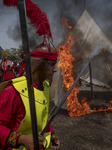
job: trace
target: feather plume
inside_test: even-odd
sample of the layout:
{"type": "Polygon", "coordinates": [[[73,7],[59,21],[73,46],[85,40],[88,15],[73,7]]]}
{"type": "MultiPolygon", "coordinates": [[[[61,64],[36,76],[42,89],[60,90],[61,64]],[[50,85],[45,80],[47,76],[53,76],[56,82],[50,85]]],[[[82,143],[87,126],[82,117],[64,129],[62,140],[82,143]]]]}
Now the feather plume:
{"type": "MultiPolygon", "coordinates": [[[[39,8],[37,4],[34,3],[30,0],[25,0],[26,10],[27,17],[30,19],[30,23],[36,28],[36,33],[40,35],[38,36],[45,35],[50,36],[52,40],[52,34],[51,32],[49,23],[45,12],[44,12],[39,8]]],[[[18,9],[18,1],[16,0],[3,0],[4,4],[4,5],[11,6],[16,6],[18,9]]]]}
{"type": "Polygon", "coordinates": [[[3,0],[4,5],[9,6],[16,6],[16,8],[18,4],[17,0],[3,0]]]}

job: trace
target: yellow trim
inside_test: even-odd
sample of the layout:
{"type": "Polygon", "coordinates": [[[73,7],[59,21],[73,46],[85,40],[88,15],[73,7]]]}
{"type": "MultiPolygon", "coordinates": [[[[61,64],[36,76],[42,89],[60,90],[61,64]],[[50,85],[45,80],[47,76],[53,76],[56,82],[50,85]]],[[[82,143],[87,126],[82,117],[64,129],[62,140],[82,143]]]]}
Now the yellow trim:
{"type": "MultiPolygon", "coordinates": [[[[38,131],[41,132],[44,128],[47,123],[48,114],[49,106],[49,83],[46,81],[43,82],[44,90],[45,91],[41,91],[35,88],[34,89],[35,104],[36,110],[37,121],[38,127],[38,131]]],[[[23,76],[12,80],[13,81],[13,85],[15,88],[20,94],[21,98],[23,101],[25,108],[26,112],[26,116],[25,117],[21,123],[19,127],[18,131],[24,134],[30,134],[32,133],[31,120],[30,110],[29,103],[28,91],[27,86],[27,82],[25,77],[23,76]]],[[[47,145],[46,145],[46,141],[43,142],[44,146],[46,146],[47,149],[49,147],[51,135],[48,131],[46,134],[45,132],[45,138],[47,141],[47,145]]],[[[21,148],[22,147],[18,148],[21,149],[21,148]]]]}

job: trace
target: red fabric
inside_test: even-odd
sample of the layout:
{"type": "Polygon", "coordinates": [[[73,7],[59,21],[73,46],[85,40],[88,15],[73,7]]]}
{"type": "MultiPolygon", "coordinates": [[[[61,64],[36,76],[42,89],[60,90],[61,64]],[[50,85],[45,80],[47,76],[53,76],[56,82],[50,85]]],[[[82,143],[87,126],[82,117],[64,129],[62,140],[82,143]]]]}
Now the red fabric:
{"type": "Polygon", "coordinates": [[[11,68],[15,69],[19,66],[14,66],[11,68]]]}
{"type": "Polygon", "coordinates": [[[14,78],[14,76],[13,69],[17,67],[12,65],[14,64],[9,60],[8,59],[7,57],[2,63],[2,67],[0,69],[3,73],[3,80],[9,80],[13,78],[14,78]]]}
{"type": "Polygon", "coordinates": [[[2,67],[3,71],[7,71],[12,69],[13,63],[12,61],[8,60],[8,58],[6,58],[2,63],[2,67]]]}
{"type": "Polygon", "coordinates": [[[12,85],[7,86],[5,89],[4,89],[0,95],[0,148],[4,149],[4,146],[8,136],[11,130],[17,130],[20,124],[21,120],[23,120],[23,119],[25,115],[25,109],[22,101],[20,97],[18,92],[14,89],[12,85]]]}
{"type": "Polygon", "coordinates": [[[46,132],[50,132],[53,133],[54,132],[52,126],[50,124],[48,128],[46,131],[46,132]]]}
{"type": "MultiPolygon", "coordinates": [[[[38,36],[45,35],[50,36],[52,39],[52,34],[51,32],[49,23],[45,12],[42,11],[38,6],[39,5],[37,5],[30,0],[26,0],[25,2],[26,6],[26,11],[27,15],[30,20],[31,24],[36,27],[36,31],[37,29],[36,33],[40,35],[38,36]]],[[[3,0],[4,4],[5,5],[10,6],[14,6],[18,7],[18,5],[17,0],[3,0]]]]}
{"type": "Polygon", "coordinates": [[[34,3],[30,0],[26,0],[26,10],[28,18],[30,18],[31,24],[33,24],[36,28],[37,29],[36,33],[40,35],[39,36],[43,35],[47,35],[51,37],[52,39],[52,36],[49,23],[45,12],[44,12],[34,3]]]}
{"type": "Polygon", "coordinates": [[[7,58],[4,59],[5,61],[9,59],[7,58]]]}
{"type": "Polygon", "coordinates": [[[13,73],[5,72],[3,74],[3,80],[9,80],[13,78],[14,78],[14,73],[12,72],[13,73]]]}
{"type": "MultiPolygon", "coordinates": [[[[3,149],[4,149],[5,144],[9,134],[11,130],[15,130],[16,131],[18,129],[21,122],[25,116],[25,108],[23,103],[19,94],[14,88],[10,82],[10,85],[9,85],[4,89],[0,95],[0,148],[3,149]]],[[[47,131],[47,132],[51,132],[54,131],[50,128],[52,128],[51,125],[47,131]]],[[[33,84],[36,89],[37,86],[35,82],[34,81],[33,83],[35,84],[33,84]]]]}
{"type": "MultiPolygon", "coordinates": [[[[51,52],[32,52],[29,54],[33,57],[36,57],[48,59],[53,60],[57,60],[57,53],[51,52]]],[[[21,57],[24,58],[24,53],[21,53],[21,57]]]]}
{"type": "Polygon", "coordinates": [[[19,73],[17,77],[18,77],[22,74],[25,67],[25,65],[24,61],[23,61],[20,67],[19,73]]]}
{"type": "MultiPolygon", "coordinates": [[[[57,60],[57,53],[51,52],[31,52],[30,55],[34,57],[36,57],[48,59],[53,60],[57,60]]],[[[19,77],[22,73],[25,66],[24,60],[21,65],[19,73],[17,77],[19,77]]],[[[21,55],[22,59],[24,58],[24,54],[22,51],[21,55]]]]}
{"type": "Polygon", "coordinates": [[[37,90],[38,86],[33,80],[33,85],[37,90]]]}
{"type": "Polygon", "coordinates": [[[11,6],[17,6],[18,5],[17,0],[3,0],[4,5],[11,6]]]}

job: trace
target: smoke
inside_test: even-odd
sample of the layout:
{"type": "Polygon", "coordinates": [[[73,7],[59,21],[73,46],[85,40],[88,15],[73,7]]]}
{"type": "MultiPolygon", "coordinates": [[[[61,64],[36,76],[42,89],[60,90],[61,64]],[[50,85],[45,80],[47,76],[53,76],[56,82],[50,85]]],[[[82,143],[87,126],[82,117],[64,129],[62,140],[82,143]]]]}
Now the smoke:
{"type": "MultiPolygon", "coordinates": [[[[74,27],[77,21],[80,17],[85,9],[87,9],[87,10],[96,23],[111,41],[112,41],[112,26],[112,18],[111,20],[112,12],[112,1],[102,0],[96,0],[92,1],[88,0],[41,0],[31,0],[34,2],[47,14],[47,17],[49,21],[53,38],[54,45],[57,49],[58,45],[59,45],[65,41],[65,37],[68,32],[68,31],[67,27],[62,25],[61,19],[63,18],[67,18],[68,20],[68,24],[74,27]]],[[[21,34],[19,18],[18,10],[16,8],[3,6],[3,2],[4,1],[0,0],[0,19],[2,22],[0,20],[0,23],[5,22],[4,26],[8,26],[7,32],[7,36],[11,39],[16,43],[20,45],[18,47],[22,49],[22,45],[21,34]],[[12,21],[13,22],[9,24],[9,17],[12,21]]],[[[27,24],[29,41],[30,51],[34,47],[38,45],[42,42],[43,37],[39,37],[35,32],[35,28],[30,25],[32,24],[29,24],[29,20],[27,18],[27,24]]],[[[80,60],[84,54],[83,51],[80,54],[80,47],[82,51],[84,47],[82,47],[75,42],[76,43],[72,46],[76,48],[76,53],[74,53],[74,57],[80,60]]],[[[94,50],[91,48],[91,44],[90,41],[84,46],[88,49],[90,49],[94,50]]],[[[82,32],[78,30],[79,38],[82,36],[82,32]]],[[[96,75],[98,70],[94,70],[94,71],[96,75]]],[[[99,71],[99,75],[101,76],[101,71],[99,71]]],[[[74,31],[74,36],[75,38],[76,34],[74,31]]],[[[95,41],[96,40],[92,41],[93,45],[95,41]]],[[[1,31],[4,29],[2,24],[2,29],[1,31]]],[[[102,75],[102,79],[104,79],[103,74],[102,75]]],[[[97,64],[94,65],[97,66],[97,64]]]]}
{"type": "MultiPolygon", "coordinates": [[[[21,32],[19,20],[19,19],[18,17],[16,24],[13,26],[9,26],[8,31],[7,29],[7,34],[9,38],[11,38],[16,42],[17,42],[21,43],[19,46],[19,49],[22,49],[22,41],[21,32]]],[[[42,37],[39,37],[36,33],[36,31],[34,27],[30,24],[28,23],[31,22],[27,19],[28,24],[27,25],[28,36],[29,42],[29,47],[31,52],[32,48],[33,48],[37,45],[42,41],[42,39],[41,41],[42,37]]]]}
{"type": "MultiPolygon", "coordinates": [[[[55,47],[59,46],[58,45],[64,41],[64,38],[68,31],[68,29],[62,25],[61,20],[62,18],[66,18],[70,21],[67,23],[73,27],[83,12],[85,8],[86,8],[95,21],[103,31],[109,38],[111,40],[112,40],[112,36],[110,30],[112,30],[111,26],[112,22],[111,18],[112,14],[111,7],[112,9],[112,1],[102,0],[96,0],[92,1],[86,0],[68,0],[70,1],[64,0],[43,0],[39,1],[35,0],[31,0],[35,3],[46,13],[50,24],[52,34],[55,47]]],[[[9,17],[15,21],[12,21],[12,24],[8,24],[8,21],[7,22],[7,26],[9,26],[7,32],[7,34],[9,38],[14,40],[16,42],[14,43],[19,43],[19,47],[21,47],[21,34],[20,27],[18,10],[17,9],[13,7],[9,7],[3,6],[3,1],[4,0],[0,1],[0,17],[1,15],[6,21],[6,15],[9,21],[9,17]],[[15,19],[13,19],[13,17],[14,15],[15,19]]],[[[31,49],[41,43],[43,37],[40,37],[35,33],[35,29],[29,23],[28,26],[28,34],[29,38],[30,48],[31,49]]]]}
{"type": "Polygon", "coordinates": [[[46,13],[48,17],[49,22],[51,27],[51,30],[53,35],[54,43],[56,47],[61,43],[64,41],[65,36],[68,32],[68,31],[67,27],[62,25],[62,21],[61,23],[62,18],[67,18],[68,20],[68,24],[72,26],[74,26],[74,24],[75,24],[77,20],[80,16],[84,9],[83,2],[82,0],[77,1],[80,2],[76,5],[74,0],[67,1],[65,0],[56,0],[54,1],[50,0],[46,1],[44,7],[42,3],[45,2],[44,0],[41,0],[39,4],[42,9],[43,7],[43,9],[46,13]],[[79,8],[79,12],[78,10],[79,8]]]}
{"type": "Polygon", "coordinates": [[[111,35],[112,31],[111,33],[112,30],[111,25],[112,27],[112,22],[111,18],[112,14],[112,8],[111,10],[112,6],[112,1],[102,0],[97,0],[91,1],[91,4],[89,0],[86,0],[86,8],[96,23],[106,35],[109,39],[110,40],[112,41],[112,33],[111,35]]]}
{"type": "MultiPolygon", "coordinates": [[[[74,0],[71,0],[70,2],[63,0],[62,1],[58,0],[53,1],[51,0],[46,0],[48,1],[40,0],[42,1],[38,1],[38,5],[47,15],[50,25],[53,38],[53,41],[56,48],[64,39],[64,36],[67,34],[68,30],[65,26],[64,28],[61,21],[62,18],[68,18],[69,22],[68,23],[73,26],[75,23],[77,19],[77,16],[80,16],[81,12],[78,12],[78,8],[82,8],[81,9],[82,12],[83,6],[83,4],[81,0],[79,1],[81,2],[79,6],[79,4],[75,5],[74,0]],[[75,6],[77,9],[74,9],[75,6]]],[[[19,18],[18,13],[17,14],[16,21],[16,22],[9,26],[7,33],[8,37],[12,39],[16,42],[20,43],[19,48],[21,47],[21,35],[19,19],[18,20],[17,18],[19,18]]],[[[36,46],[42,42],[42,37],[39,37],[35,32],[35,28],[28,24],[28,29],[29,41],[30,49],[31,49],[36,46]]],[[[33,0],[36,4],[37,1],[33,0]]],[[[18,11],[17,9],[16,11],[18,11]]],[[[4,8],[5,10],[5,7],[4,8]]]]}

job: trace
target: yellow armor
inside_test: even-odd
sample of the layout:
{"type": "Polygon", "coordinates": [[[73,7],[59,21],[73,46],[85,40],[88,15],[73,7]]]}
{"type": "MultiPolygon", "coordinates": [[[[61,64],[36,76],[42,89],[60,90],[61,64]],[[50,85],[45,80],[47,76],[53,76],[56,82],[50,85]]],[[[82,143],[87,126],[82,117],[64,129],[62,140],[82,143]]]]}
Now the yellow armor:
{"type": "MultiPolygon", "coordinates": [[[[34,89],[34,96],[35,100],[36,114],[37,118],[38,130],[40,132],[43,130],[47,123],[48,116],[49,104],[49,83],[46,81],[43,82],[44,90],[45,91],[41,91],[35,88],[34,89]]],[[[24,134],[31,134],[32,132],[31,122],[30,109],[29,102],[28,91],[26,77],[23,76],[15,79],[12,79],[13,83],[13,85],[15,88],[20,94],[22,100],[24,104],[26,112],[25,118],[22,121],[19,127],[18,131],[24,134]]],[[[43,143],[46,148],[48,148],[49,144],[50,144],[50,140],[51,136],[50,132],[46,132],[48,133],[45,133],[45,139],[46,139],[43,143]]],[[[23,149],[22,150],[26,148],[22,147],[24,146],[20,146],[19,150],[23,149]]]]}

